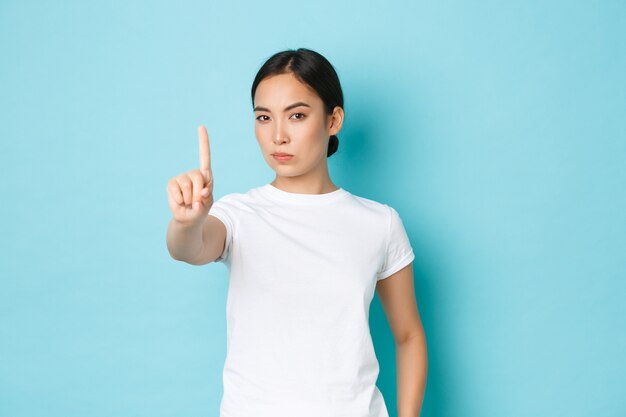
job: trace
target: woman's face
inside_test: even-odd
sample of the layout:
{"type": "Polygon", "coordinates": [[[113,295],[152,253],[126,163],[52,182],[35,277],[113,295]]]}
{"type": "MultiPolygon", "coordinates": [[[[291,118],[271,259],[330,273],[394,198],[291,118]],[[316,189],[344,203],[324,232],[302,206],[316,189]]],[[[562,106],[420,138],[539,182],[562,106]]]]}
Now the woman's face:
{"type": "Polygon", "coordinates": [[[340,130],[343,114],[341,107],[336,107],[331,118],[325,114],[324,104],[315,91],[295,78],[292,72],[269,77],[260,82],[256,90],[254,100],[255,134],[265,160],[279,176],[295,176],[304,174],[321,166],[326,163],[329,136],[336,134],[340,130]],[[284,153],[294,155],[287,159],[277,159],[273,153],[284,153]]]}

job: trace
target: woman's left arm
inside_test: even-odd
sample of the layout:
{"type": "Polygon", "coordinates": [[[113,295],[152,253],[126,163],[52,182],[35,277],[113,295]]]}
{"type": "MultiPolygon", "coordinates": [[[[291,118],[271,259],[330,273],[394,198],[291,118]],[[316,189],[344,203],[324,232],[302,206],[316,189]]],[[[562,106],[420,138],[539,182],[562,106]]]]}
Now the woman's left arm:
{"type": "Polygon", "coordinates": [[[376,290],[389,323],[396,345],[397,395],[398,417],[419,417],[421,410],[426,383],[427,369],[427,351],[425,335],[417,307],[414,290],[413,275],[413,263],[412,263],[388,277],[379,281],[376,286],[376,290]]]}

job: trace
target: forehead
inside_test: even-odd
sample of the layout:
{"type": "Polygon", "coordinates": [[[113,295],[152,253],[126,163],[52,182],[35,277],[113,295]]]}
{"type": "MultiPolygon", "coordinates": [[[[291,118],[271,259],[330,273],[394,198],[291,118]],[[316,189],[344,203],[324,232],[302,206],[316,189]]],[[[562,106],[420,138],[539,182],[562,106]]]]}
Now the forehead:
{"type": "Polygon", "coordinates": [[[293,75],[293,74],[290,73],[286,74],[275,75],[264,79],[259,83],[255,92],[254,104],[267,107],[288,105],[296,101],[304,101],[312,105],[317,105],[321,101],[313,89],[300,81],[293,75]]]}

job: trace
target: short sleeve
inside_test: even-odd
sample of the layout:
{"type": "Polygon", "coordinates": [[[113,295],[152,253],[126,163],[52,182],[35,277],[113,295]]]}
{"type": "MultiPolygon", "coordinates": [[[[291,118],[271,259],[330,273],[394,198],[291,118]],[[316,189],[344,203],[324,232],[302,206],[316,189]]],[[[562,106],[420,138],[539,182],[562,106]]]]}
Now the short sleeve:
{"type": "Polygon", "coordinates": [[[235,231],[234,227],[236,218],[235,215],[234,205],[232,204],[230,195],[225,195],[214,202],[209,210],[208,214],[217,218],[225,225],[226,231],[226,237],[224,251],[214,262],[225,262],[229,259],[234,235],[235,235],[235,231]]]}
{"type": "Polygon", "coordinates": [[[398,213],[393,207],[387,206],[389,210],[390,214],[386,248],[382,265],[377,274],[377,280],[381,280],[392,275],[412,262],[415,256],[409,239],[401,218],[398,213]]]}

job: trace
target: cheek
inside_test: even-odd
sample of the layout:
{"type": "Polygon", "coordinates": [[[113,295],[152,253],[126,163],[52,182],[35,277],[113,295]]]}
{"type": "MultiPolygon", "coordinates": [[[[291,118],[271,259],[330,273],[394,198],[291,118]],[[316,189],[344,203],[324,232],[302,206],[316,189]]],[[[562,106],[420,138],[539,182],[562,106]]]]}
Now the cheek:
{"type": "Polygon", "coordinates": [[[261,144],[265,144],[268,138],[268,129],[256,124],[254,129],[256,138],[261,144]]]}
{"type": "Polygon", "coordinates": [[[293,134],[297,137],[306,142],[312,145],[317,144],[323,140],[324,136],[324,130],[322,125],[317,121],[310,120],[309,123],[302,123],[294,127],[293,134]]]}

